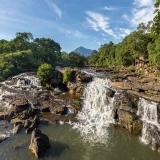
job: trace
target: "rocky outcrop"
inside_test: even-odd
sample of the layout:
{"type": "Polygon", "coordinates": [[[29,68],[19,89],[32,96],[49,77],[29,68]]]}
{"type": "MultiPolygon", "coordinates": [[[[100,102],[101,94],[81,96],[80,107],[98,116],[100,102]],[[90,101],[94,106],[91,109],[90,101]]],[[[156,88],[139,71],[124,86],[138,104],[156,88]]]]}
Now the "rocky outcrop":
{"type": "Polygon", "coordinates": [[[80,94],[82,93],[84,88],[84,84],[89,82],[92,81],[93,76],[92,78],[92,76],[85,73],[79,70],[72,70],[70,75],[70,79],[67,83],[67,87],[70,93],[73,94],[80,94]]]}
{"type": "Polygon", "coordinates": [[[119,125],[123,127],[129,131],[131,133],[136,134],[140,134],[142,129],[142,122],[139,120],[137,114],[136,116],[138,102],[139,98],[137,95],[127,93],[126,91],[122,91],[124,92],[119,92],[119,93],[115,95],[114,102],[113,107],[114,105],[114,116],[119,125]]]}
{"type": "Polygon", "coordinates": [[[50,144],[48,136],[42,133],[41,132],[39,129],[35,129],[32,133],[31,138],[31,142],[29,148],[33,153],[36,157],[36,158],[40,158],[51,145],[50,144]]]}
{"type": "Polygon", "coordinates": [[[155,101],[159,101],[160,99],[160,79],[156,78],[146,77],[139,75],[141,74],[131,73],[119,73],[119,74],[112,76],[109,77],[109,78],[111,81],[113,88],[115,88],[130,91],[135,92],[141,96],[145,96],[155,101]]]}

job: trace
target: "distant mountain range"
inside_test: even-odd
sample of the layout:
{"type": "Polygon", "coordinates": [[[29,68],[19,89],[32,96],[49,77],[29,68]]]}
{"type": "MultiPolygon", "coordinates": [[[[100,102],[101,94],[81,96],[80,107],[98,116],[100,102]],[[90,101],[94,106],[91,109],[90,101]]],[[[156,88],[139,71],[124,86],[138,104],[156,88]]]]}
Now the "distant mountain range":
{"type": "Polygon", "coordinates": [[[86,56],[90,56],[93,50],[85,48],[81,46],[77,48],[73,51],[79,53],[82,55],[86,56]]]}

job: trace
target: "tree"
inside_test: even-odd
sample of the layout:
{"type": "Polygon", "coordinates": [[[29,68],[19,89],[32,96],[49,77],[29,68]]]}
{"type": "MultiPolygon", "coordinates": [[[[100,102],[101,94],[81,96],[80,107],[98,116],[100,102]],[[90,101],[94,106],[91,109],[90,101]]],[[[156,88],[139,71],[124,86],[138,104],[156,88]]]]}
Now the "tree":
{"type": "Polygon", "coordinates": [[[70,54],[69,52],[69,58],[70,66],[73,67],[82,67],[84,64],[83,58],[79,53],[75,52],[71,52],[70,54]]]}
{"type": "Polygon", "coordinates": [[[154,13],[156,14],[154,18],[153,19],[152,24],[153,22],[151,30],[153,32],[151,32],[153,37],[156,38],[160,33],[160,8],[159,10],[160,6],[160,0],[156,0],[155,4],[154,5],[155,9],[154,13]]]}
{"type": "Polygon", "coordinates": [[[33,41],[33,37],[32,33],[28,32],[24,32],[20,33],[22,32],[18,32],[17,31],[16,36],[13,40],[14,46],[15,44],[16,51],[19,51],[31,49],[31,42],[33,41]]]}
{"type": "Polygon", "coordinates": [[[63,51],[62,53],[61,51],[61,55],[60,64],[62,66],[69,66],[69,54],[63,51]]]}
{"type": "Polygon", "coordinates": [[[97,50],[93,50],[92,54],[88,57],[88,63],[91,65],[96,65],[97,61],[98,57],[99,59],[99,54],[97,50]]]}
{"type": "Polygon", "coordinates": [[[59,44],[60,43],[57,43],[53,40],[49,38],[36,38],[33,43],[32,45],[33,55],[35,59],[35,60],[45,63],[53,64],[51,65],[54,66],[56,61],[58,61],[59,60],[61,56],[60,52],[61,48],[59,44]]]}

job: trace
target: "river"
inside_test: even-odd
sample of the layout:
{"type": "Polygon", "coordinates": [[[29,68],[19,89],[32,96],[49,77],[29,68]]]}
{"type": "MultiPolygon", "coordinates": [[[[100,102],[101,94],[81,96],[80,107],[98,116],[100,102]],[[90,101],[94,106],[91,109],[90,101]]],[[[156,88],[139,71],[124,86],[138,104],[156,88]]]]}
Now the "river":
{"type": "MultiPolygon", "coordinates": [[[[112,127],[108,127],[108,142],[105,144],[90,142],[84,142],[80,134],[76,129],[72,129],[72,126],[68,124],[62,125],[45,125],[41,124],[39,127],[43,133],[49,136],[50,141],[52,146],[45,155],[44,160],[102,160],[160,160],[160,154],[157,152],[150,149],[149,147],[142,143],[138,137],[133,135],[122,129],[116,129],[112,127]]],[[[30,143],[31,134],[27,134],[22,131],[21,133],[16,135],[12,135],[9,139],[4,142],[0,144],[0,160],[36,160],[35,156],[31,152],[28,147],[30,143]],[[14,148],[14,146],[21,146],[18,148],[14,148]]]]}

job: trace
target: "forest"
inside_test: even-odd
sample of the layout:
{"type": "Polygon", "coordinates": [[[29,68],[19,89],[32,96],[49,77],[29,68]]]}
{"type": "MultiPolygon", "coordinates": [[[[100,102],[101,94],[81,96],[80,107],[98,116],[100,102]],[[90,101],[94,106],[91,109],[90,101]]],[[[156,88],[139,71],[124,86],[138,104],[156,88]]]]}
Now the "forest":
{"type": "Polygon", "coordinates": [[[33,34],[29,32],[17,32],[15,38],[9,41],[2,39],[0,41],[0,81],[4,80],[8,77],[22,72],[26,70],[38,69],[38,67],[45,63],[49,64],[53,67],[58,66],[81,67],[88,65],[95,66],[118,67],[127,67],[134,66],[137,58],[141,56],[145,57],[148,61],[147,65],[160,71],[160,9],[159,11],[160,4],[160,0],[157,0],[154,6],[155,10],[154,12],[155,16],[152,21],[148,22],[148,24],[140,23],[136,30],[132,32],[127,36],[119,43],[115,44],[111,41],[108,43],[101,45],[98,50],[94,50],[90,56],[86,57],[75,52],[71,52],[69,53],[65,52],[61,52],[61,48],[60,44],[49,38],[33,38],[33,34]]]}

